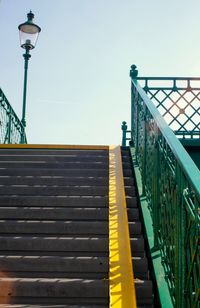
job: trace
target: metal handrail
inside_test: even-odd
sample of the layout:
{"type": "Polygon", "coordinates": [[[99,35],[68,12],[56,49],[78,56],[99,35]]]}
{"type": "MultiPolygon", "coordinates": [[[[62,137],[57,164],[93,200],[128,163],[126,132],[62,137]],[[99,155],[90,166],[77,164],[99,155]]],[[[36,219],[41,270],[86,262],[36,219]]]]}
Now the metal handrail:
{"type": "MultiPolygon", "coordinates": [[[[22,123],[19,119],[9,102],[2,90],[0,87],[0,144],[10,144],[21,143],[22,139],[24,135],[24,127],[22,123]]],[[[25,138],[25,143],[27,143],[26,136],[25,138]]]]}
{"type": "Polygon", "coordinates": [[[199,213],[200,203],[200,171],[190,157],[182,145],[161,115],[155,105],[147,95],[138,82],[139,78],[136,74],[132,76],[132,133],[133,143],[135,148],[136,160],[141,173],[143,189],[143,194],[146,198],[151,215],[154,231],[154,243],[155,249],[160,249],[162,257],[162,261],[172,300],[175,307],[197,307],[200,299],[199,288],[200,280],[198,244],[199,239],[200,219],[199,213]]]}

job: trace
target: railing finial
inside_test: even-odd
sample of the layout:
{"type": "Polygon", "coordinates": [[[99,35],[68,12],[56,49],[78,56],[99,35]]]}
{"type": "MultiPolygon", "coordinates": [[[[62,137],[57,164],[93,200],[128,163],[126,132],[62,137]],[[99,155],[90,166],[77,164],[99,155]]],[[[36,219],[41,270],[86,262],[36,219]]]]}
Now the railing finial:
{"type": "Polygon", "coordinates": [[[126,139],[127,127],[128,129],[126,121],[123,121],[121,126],[122,132],[122,146],[126,146],[126,139]]]}
{"type": "Polygon", "coordinates": [[[131,64],[130,77],[134,79],[138,76],[138,72],[137,67],[134,63],[132,66],[131,64]]]}

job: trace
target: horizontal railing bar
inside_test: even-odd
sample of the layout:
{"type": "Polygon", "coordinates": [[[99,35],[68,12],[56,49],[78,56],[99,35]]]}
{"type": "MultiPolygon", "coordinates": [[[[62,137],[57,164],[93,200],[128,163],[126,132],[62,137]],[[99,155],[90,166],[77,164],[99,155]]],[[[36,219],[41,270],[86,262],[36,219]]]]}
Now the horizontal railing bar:
{"type": "Polygon", "coordinates": [[[137,80],[174,80],[172,81],[176,80],[191,81],[189,80],[194,81],[200,81],[200,77],[136,77],[137,80]]]}
{"type": "Polygon", "coordinates": [[[200,134],[200,131],[192,130],[187,130],[189,131],[183,130],[176,131],[175,129],[175,133],[178,134],[191,134],[196,135],[200,134]]]}
{"type": "MultiPolygon", "coordinates": [[[[173,87],[175,86],[167,87],[153,87],[148,85],[147,88],[149,90],[159,90],[161,89],[167,91],[167,90],[182,91],[187,90],[188,92],[195,91],[200,91],[200,86],[199,88],[191,87],[185,86],[187,87],[179,87],[177,86],[173,87]]],[[[146,86],[143,87],[146,88],[146,86]]]]}
{"type": "Polygon", "coordinates": [[[137,90],[142,99],[145,103],[148,109],[155,120],[155,121],[159,128],[162,134],[166,140],[173,153],[175,157],[179,163],[184,173],[188,178],[188,179],[193,186],[197,193],[200,199],[200,175],[199,170],[191,158],[173,132],[169,127],[157,109],[153,104],[148,96],[147,96],[145,92],[137,82],[137,80],[132,79],[132,82],[137,90]]]}

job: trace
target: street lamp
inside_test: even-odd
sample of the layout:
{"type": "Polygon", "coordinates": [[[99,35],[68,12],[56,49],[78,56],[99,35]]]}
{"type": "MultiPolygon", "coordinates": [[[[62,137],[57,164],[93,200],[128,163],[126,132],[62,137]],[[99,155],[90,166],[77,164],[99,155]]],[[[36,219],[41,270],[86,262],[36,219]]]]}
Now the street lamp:
{"type": "Polygon", "coordinates": [[[24,82],[23,97],[22,118],[21,122],[22,122],[23,127],[23,131],[21,137],[21,143],[25,143],[26,141],[25,131],[26,123],[25,119],[26,109],[26,101],[27,81],[28,61],[31,56],[29,52],[35,47],[38,37],[39,33],[42,29],[37,25],[33,23],[34,14],[30,11],[27,15],[27,19],[28,18],[26,22],[21,24],[18,26],[20,39],[20,43],[21,47],[25,49],[26,52],[23,55],[25,61],[24,64],[24,82]]]}

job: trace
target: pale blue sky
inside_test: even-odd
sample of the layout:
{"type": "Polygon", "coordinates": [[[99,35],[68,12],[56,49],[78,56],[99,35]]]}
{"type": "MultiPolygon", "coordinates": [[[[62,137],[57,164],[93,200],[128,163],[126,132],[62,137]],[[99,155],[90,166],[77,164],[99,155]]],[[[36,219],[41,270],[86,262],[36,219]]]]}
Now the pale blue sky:
{"type": "Polygon", "coordinates": [[[23,51],[19,45],[18,25],[26,20],[26,15],[31,9],[35,15],[34,21],[42,28],[36,48],[31,52],[32,56],[29,62],[27,104],[27,134],[29,143],[95,144],[119,144],[121,140],[120,124],[124,120],[130,121],[130,88],[129,69],[131,64],[135,63],[138,67],[140,76],[200,76],[200,70],[200,0],[56,0],[0,0],[0,40],[1,44],[0,71],[0,85],[16,112],[21,119],[23,79],[23,51]]]}

